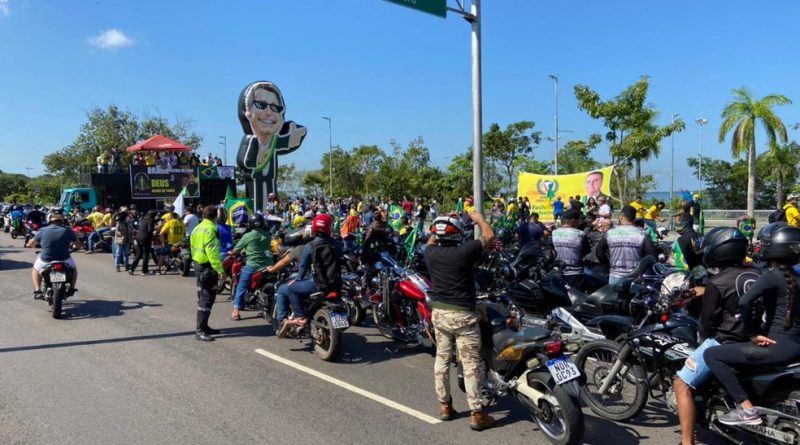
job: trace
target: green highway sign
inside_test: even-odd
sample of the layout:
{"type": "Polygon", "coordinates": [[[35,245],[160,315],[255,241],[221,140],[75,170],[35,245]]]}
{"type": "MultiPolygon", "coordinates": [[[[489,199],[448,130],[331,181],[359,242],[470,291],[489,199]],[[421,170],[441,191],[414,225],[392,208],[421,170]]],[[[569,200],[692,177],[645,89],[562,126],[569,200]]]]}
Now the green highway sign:
{"type": "Polygon", "coordinates": [[[447,0],[385,0],[387,1],[431,14],[444,18],[446,18],[447,8],[446,6],[447,0]]]}

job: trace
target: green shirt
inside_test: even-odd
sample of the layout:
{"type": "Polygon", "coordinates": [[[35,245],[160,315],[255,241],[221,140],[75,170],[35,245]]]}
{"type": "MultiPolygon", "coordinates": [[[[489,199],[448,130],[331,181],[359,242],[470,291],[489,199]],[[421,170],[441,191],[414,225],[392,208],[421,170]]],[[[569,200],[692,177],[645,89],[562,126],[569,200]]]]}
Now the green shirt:
{"type": "Polygon", "coordinates": [[[270,249],[271,239],[270,235],[265,229],[255,229],[245,233],[233,249],[236,254],[244,250],[246,254],[247,261],[247,265],[256,268],[261,268],[272,263],[265,253],[270,249]]]}
{"type": "Polygon", "coordinates": [[[210,264],[215,271],[220,274],[224,273],[221,260],[219,239],[216,224],[209,219],[203,219],[195,228],[192,232],[190,239],[191,252],[192,260],[199,264],[210,264]]]}

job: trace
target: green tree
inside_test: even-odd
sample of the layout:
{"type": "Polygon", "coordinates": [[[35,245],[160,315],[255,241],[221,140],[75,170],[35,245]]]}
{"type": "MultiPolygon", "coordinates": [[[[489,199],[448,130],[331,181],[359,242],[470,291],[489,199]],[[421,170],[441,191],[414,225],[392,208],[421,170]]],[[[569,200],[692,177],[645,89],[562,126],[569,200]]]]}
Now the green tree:
{"type": "Polygon", "coordinates": [[[375,181],[377,168],[385,157],[385,153],[376,145],[362,145],[353,149],[353,156],[358,166],[359,173],[363,179],[364,195],[366,197],[370,196],[371,187],[375,181]]]}
{"type": "Polygon", "coordinates": [[[733,90],[734,100],[725,106],[721,114],[722,122],[719,132],[719,142],[724,142],[727,134],[732,130],[731,149],[733,156],[738,159],[742,154],[747,154],[747,212],[752,215],[755,209],[756,193],[756,123],[760,122],[766,134],[769,147],[772,151],[777,150],[778,142],[786,143],[788,139],[785,125],[772,109],[777,106],[791,104],[791,100],[784,95],[772,94],[756,100],[747,88],[742,87],[733,90]]]}
{"type": "Polygon", "coordinates": [[[766,179],[775,184],[767,184],[767,189],[775,191],[776,208],[781,209],[784,204],[786,189],[792,190],[798,178],[798,165],[800,165],[800,145],[794,142],[778,147],[763,154],[757,159],[757,172],[760,170],[766,171],[766,179]],[[763,163],[763,169],[758,169],[758,165],[763,163]]]}
{"type": "Polygon", "coordinates": [[[661,139],[683,129],[684,123],[677,119],[666,126],[658,127],[654,122],[657,112],[654,106],[646,103],[649,86],[649,78],[643,75],[638,81],[624,90],[613,99],[603,101],[599,94],[585,85],[575,85],[575,95],[580,109],[586,112],[592,118],[601,120],[606,128],[605,140],[608,142],[613,164],[617,167],[614,174],[619,197],[624,203],[630,199],[628,188],[629,179],[628,175],[634,162],[637,166],[635,176],[632,181],[633,188],[640,192],[643,185],[649,183],[642,177],[640,166],[641,161],[658,155],[661,139]]]}
{"type": "MultiPolygon", "coordinates": [[[[96,157],[102,152],[116,148],[124,149],[138,141],[149,138],[156,134],[161,134],[196,148],[202,143],[202,138],[191,131],[192,121],[178,116],[172,124],[160,116],[145,116],[140,118],[128,111],[124,111],[112,104],[106,108],[96,107],[87,112],[87,122],[81,125],[78,134],[70,145],[45,156],[42,162],[47,172],[61,177],[65,186],[75,185],[79,181],[81,170],[91,170],[95,164],[96,157]]],[[[122,161],[125,166],[130,159],[130,155],[125,153],[122,161]]]]}
{"type": "Polygon", "coordinates": [[[22,174],[7,173],[0,171],[0,197],[3,197],[5,202],[11,202],[12,200],[5,198],[15,193],[26,193],[27,185],[30,180],[29,178],[22,174]]]}
{"type": "Polygon", "coordinates": [[[590,171],[601,167],[601,163],[592,158],[590,154],[603,140],[601,135],[597,134],[592,134],[586,141],[580,140],[569,141],[562,146],[558,152],[559,174],[571,174],[590,171]]]}
{"type": "Polygon", "coordinates": [[[499,125],[495,123],[491,124],[488,132],[483,135],[482,141],[487,162],[496,164],[503,173],[507,182],[507,194],[515,194],[513,187],[516,177],[515,172],[520,164],[520,159],[532,155],[534,148],[540,141],[542,133],[530,131],[535,127],[534,121],[521,121],[507,125],[505,129],[501,129],[499,125]]]}
{"type": "Polygon", "coordinates": [[[298,189],[299,177],[298,172],[294,163],[283,163],[278,165],[277,182],[278,190],[285,193],[295,193],[298,189]]]}
{"type": "Polygon", "coordinates": [[[324,196],[327,191],[328,184],[323,176],[319,171],[310,170],[302,172],[300,176],[301,178],[300,183],[304,190],[306,196],[324,196]]]}

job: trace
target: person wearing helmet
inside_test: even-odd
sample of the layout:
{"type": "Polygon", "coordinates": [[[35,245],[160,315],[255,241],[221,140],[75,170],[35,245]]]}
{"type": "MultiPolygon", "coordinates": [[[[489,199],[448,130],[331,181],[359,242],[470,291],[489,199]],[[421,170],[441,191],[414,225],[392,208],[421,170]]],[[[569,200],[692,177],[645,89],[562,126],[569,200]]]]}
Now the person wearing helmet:
{"type": "Polygon", "coordinates": [[[434,366],[434,381],[437,398],[440,404],[439,417],[443,420],[452,420],[454,413],[450,391],[450,371],[453,348],[457,349],[463,367],[468,405],[471,412],[470,427],[478,431],[495,426],[495,420],[483,411],[482,402],[480,351],[481,345],[479,318],[476,308],[475,277],[475,265],[479,261],[484,250],[494,239],[493,231],[480,212],[472,212],[469,217],[480,227],[480,239],[464,241],[462,223],[454,216],[439,216],[431,225],[431,235],[424,257],[431,278],[432,320],[436,333],[436,356],[434,366]]]}
{"type": "Polygon", "coordinates": [[[337,266],[342,255],[332,237],[334,218],[328,214],[320,214],[315,216],[311,224],[313,240],[305,245],[303,251],[295,278],[279,287],[276,294],[277,304],[277,319],[279,326],[277,337],[284,338],[292,326],[303,326],[307,323],[301,301],[317,291],[327,294],[341,292],[341,274],[337,266]],[[288,318],[288,304],[292,305],[293,319],[288,318]]]}
{"type": "Polygon", "coordinates": [[[743,342],[748,340],[737,317],[738,304],[739,300],[759,277],[760,273],[759,269],[742,265],[747,252],[748,242],[746,236],[737,229],[730,227],[719,227],[710,231],[704,238],[701,245],[703,264],[706,268],[707,276],[704,286],[694,288],[689,296],[701,299],[699,332],[702,342],[675,377],[673,386],[676,395],[683,445],[694,444],[695,408],[693,391],[705,382],[713,374],[703,358],[704,351],[722,344],[743,342]]]}
{"type": "Polygon", "coordinates": [[[54,213],[49,218],[48,225],[40,229],[37,233],[28,243],[26,247],[33,248],[40,244],[41,250],[32,267],[33,294],[35,299],[45,299],[41,289],[42,279],[41,273],[47,264],[54,261],[64,261],[74,269],[70,289],[70,297],[76,290],[75,285],[77,277],[77,266],[70,254],[70,247],[78,248],[77,236],[68,228],[63,225],[64,220],[62,214],[54,213]]]}
{"type": "Polygon", "coordinates": [[[88,249],[86,253],[89,254],[94,252],[95,243],[99,242],[102,238],[100,233],[101,229],[104,232],[110,229],[105,223],[105,215],[102,208],[99,206],[95,206],[93,212],[86,217],[92,224],[95,230],[89,235],[87,247],[88,249]]]}
{"type": "Polygon", "coordinates": [[[234,247],[228,254],[231,255],[237,255],[243,251],[246,253],[246,264],[241,270],[233,301],[233,311],[230,319],[237,321],[241,319],[240,311],[243,307],[244,297],[250,284],[251,277],[258,270],[271,264],[271,257],[268,257],[266,252],[270,249],[271,237],[266,228],[264,217],[260,213],[256,213],[250,217],[248,223],[248,230],[234,247]]]}
{"type": "Polygon", "coordinates": [[[716,378],[720,381],[736,404],[734,409],[718,418],[719,422],[728,425],[758,425],[763,421],[738,379],[736,373],[750,368],[781,367],[800,360],[800,286],[793,266],[800,261],[800,227],[773,227],[762,253],[762,259],[769,262],[770,267],[758,278],[738,302],[738,313],[742,319],[744,338],[751,338],[750,342],[727,344],[706,350],[702,356],[716,378]],[[763,302],[764,312],[763,319],[755,314],[754,305],[759,300],[763,302]]]}

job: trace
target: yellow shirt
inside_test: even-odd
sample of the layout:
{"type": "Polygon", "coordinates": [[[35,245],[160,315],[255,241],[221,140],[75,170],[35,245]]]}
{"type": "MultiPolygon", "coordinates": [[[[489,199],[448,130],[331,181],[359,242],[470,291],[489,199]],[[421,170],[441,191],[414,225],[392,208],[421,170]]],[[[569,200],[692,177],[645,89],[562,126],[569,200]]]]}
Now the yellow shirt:
{"type": "Polygon", "coordinates": [[[160,232],[162,234],[167,234],[167,242],[170,244],[175,244],[183,241],[185,234],[185,227],[181,220],[176,218],[170,220],[165,223],[160,232]]]}
{"type": "Polygon", "coordinates": [[[295,227],[300,227],[304,225],[305,223],[305,217],[299,214],[293,219],[292,224],[295,227]]]}
{"type": "Polygon", "coordinates": [[[156,162],[155,158],[151,155],[149,154],[144,157],[146,166],[155,166],[156,162]]]}
{"type": "Polygon", "coordinates": [[[636,214],[637,218],[642,218],[645,216],[646,210],[643,204],[641,204],[635,201],[634,201],[630,203],[631,208],[632,207],[636,210],[636,214]]]}
{"type": "Polygon", "coordinates": [[[465,213],[470,214],[474,212],[474,206],[473,204],[465,203],[463,208],[464,208],[465,213]]]}
{"type": "Polygon", "coordinates": [[[786,204],[784,207],[786,219],[787,223],[791,226],[796,227],[800,227],[800,210],[792,204],[786,204]]]}
{"type": "Polygon", "coordinates": [[[94,212],[87,216],[87,218],[92,224],[96,230],[107,226],[104,225],[105,214],[98,212],[94,212]]]}
{"type": "Polygon", "coordinates": [[[650,220],[654,220],[660,217],[660,211],[656,205],[655,205],[651,207],[646,211],[644,218],[650,220]]]}
{"type": "Polygon", "coordinates": [[[363,201],[359,201],[359,202],[357,205],[356,211],[359,213],[364,213],[365,207],[363,201]]]}

